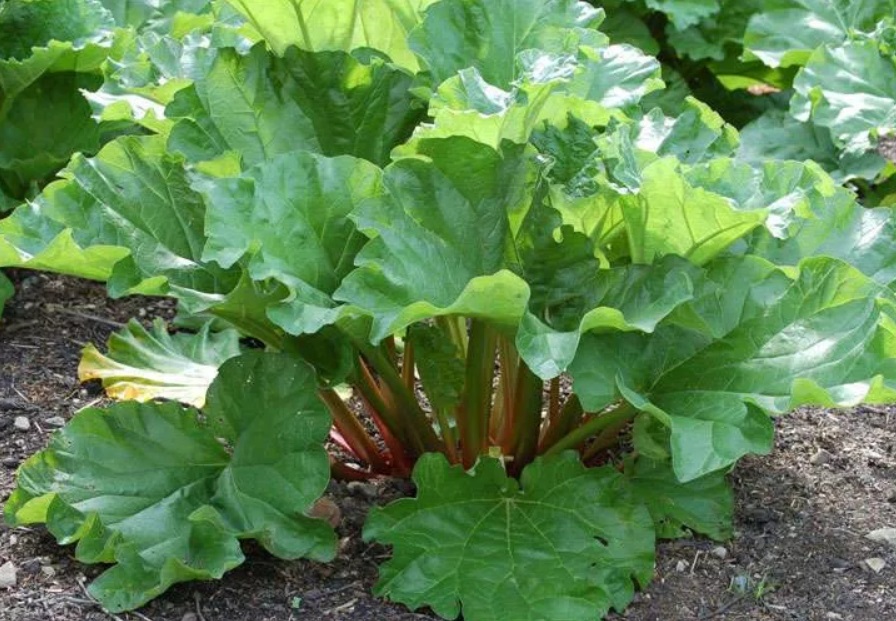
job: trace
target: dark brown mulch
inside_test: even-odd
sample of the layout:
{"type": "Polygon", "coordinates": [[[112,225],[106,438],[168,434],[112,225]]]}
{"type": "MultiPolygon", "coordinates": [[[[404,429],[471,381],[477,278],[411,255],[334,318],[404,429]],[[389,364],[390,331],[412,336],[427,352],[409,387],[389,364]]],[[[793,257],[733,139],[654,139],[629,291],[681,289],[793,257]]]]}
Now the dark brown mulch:
{"type": "MultiPolygon", "coordinates": [[[[610,618],[634,621],[683,621],[709,619],[732,621],[896,621],[896,550],[864,538],[873,529],[896,526],[896,409],[860,408],[848,414],[809,409],[780,420],[777,448],[771,456],[746,458],[733,475],[737,496],[736,537],[722,546],[703,539],[664,543],[659,547],[656,578],[625,613],[610,618]],[[879,574],[868,568],[865,560],[878,557],[886,564],[879,574]]],[[[104,343],[115,322],[172,314],[168,302],[136,298],[109,302],[101,286],[61,277],[18,272],[11,274],[19,289],[0,325],[0,499],[5,499],[12,488],[15,467],[30,454],[43,447],[52,428],[46,421],[58,416],[68,418],[78,409],[103,399],[95,386],[80,387],[75,376],[80,350],[85,342],[104,343]],[[25,432],[14,428],[16,416],[27,416],[32,426],[25,432]]],[[[389,555],[387,549],[362,543],[359,531],[370,504],[383,504],[407,491],[407,484],[347,485],[331,484],[330,495],[342,511],[340,555],[333,564],[277,561],[252,545],[246,546],[247,562],[220,581],[177,586],[139,611],[116,616],[127,621],[280,621],[295,620],[408,621],[434,618],[423,611],[413,613],[371,597],[370,588],[376,578],[376,564],[389,555]]],[[[99,570],[73,561],[71,549],[60,548],[42,528],[25,529],[0,526],[0,565],[10,561],[18,568],[18,585],[0,593],[0,621],[94,621],[114,619],[89,600],[83,587],[99,570]]]]}

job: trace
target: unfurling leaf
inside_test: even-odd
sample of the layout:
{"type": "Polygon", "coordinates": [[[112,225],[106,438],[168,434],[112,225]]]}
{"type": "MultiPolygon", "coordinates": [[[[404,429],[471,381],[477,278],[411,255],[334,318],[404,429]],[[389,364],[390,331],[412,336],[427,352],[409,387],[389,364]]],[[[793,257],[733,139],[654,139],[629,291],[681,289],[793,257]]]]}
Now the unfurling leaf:
{"type": "Polygon", "coordinates": [[[85,347],[78,370],[79,378],[82,382],[99,378],[110,397],[121,400],[133,400],[144,402],[156,399],[174,400],[197,407],[204,406],[207,391],[223,362],[240,354],[239,335],[234,329],[215,333],[211,332],[211,323],[205,324],[197,334],[181,333],[170,335],[163,320],[157,320],[151,329],[147,329],[133,319],[124,329],[110,336],[107,355],[102,354],[92,343],[85,347]]]}

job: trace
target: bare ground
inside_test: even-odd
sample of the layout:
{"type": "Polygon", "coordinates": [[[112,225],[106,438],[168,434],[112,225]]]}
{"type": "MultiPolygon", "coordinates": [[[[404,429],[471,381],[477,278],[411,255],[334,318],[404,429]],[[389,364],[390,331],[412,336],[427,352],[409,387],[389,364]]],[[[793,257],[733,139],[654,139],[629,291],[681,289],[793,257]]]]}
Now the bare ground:
{"type": "MultiPolygon", "coordinates": [[[[745,458],[732,475],[737,498],[736,538],[722,545],[701,538],[664,543],[659,546],[655,580],[624,614],[611,616],[615,621],[682,621],[714,619],[732,621],[896,621],[896,548],[866,539],[871,530],[896,526],[896,408],[859,408],[851,412],[803,410],[779,421],[777,447],[771,456],[745,458]]],[[[372,486],[332,484],[329,493],[343,513],[339,559],[330,564],[277,561],[251,545],[246,547],[247,562],[220,581],[179,585],[139,611],[114,617],[103,612],[87,595],[84,585],[100,570],[74,562],[71,549],[59,547],[43,528],[13,529],[0,524],[0,566],[8,562],[17,569],[16,586],[0,591],[0,621],[96,621],[116,618],[129,621],[278,621],[297,620],[406,621],[435,618],[425,611],[411,612],[371,597],[370,588],[376,577],[376,563],[389,556],[387,549],[362,543],[359,532],[368,508],[409,492],[407,484],[387,482],[372,486]]],[[[80,350],[86,342],[103,343],[116,324],[132,317],[170,316],[170,306],[163,301],[142,299],[108,301],[102,286],[59,277],[17,271],[11,275],[20,289],[0,323],[0,501],[13,489],[15,469],[27,456],[45,446],[56,417],[68,418],[78,409],[103,399],[96,386],[80,387],[75,376],[80,350]],[[13,423],[20,416],[28,417],[30,429],[18,430],[13,423]]]]}

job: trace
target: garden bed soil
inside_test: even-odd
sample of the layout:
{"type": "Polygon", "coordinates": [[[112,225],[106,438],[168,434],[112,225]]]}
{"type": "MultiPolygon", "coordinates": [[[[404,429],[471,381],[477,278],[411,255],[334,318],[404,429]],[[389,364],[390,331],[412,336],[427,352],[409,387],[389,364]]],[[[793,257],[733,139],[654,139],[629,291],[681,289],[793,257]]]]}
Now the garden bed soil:
{"type": "MultiPolygon", "coordinates": [[[[896,527],[896,408],[862,407],[848,413],[808,409],[779,420],[776,449],[770,456],[745,458],[732,474],[736,492],[736,538],[722,545],[700,538],[659,544],[655,580],[625,613],[611,616],[613,620],[648,621],[728,620],[733,621],[896,621],[896,548],[868,540],[866,535],[877,528],[896,527]]],[[[377,563],[388,557],[388,550],[360,541],[360,528],[370,506],[387,502],[410,491],[407,483],[382,482],[374,485],[332,483],[327,493],[341,510],[339,559],[330,564],[278,561],[253,545],[246,545],[247,562],[218,581],[178,585],[139,611],[115,616],[104,613],[88,596],[84,585],[101,570],[75,562],[72,548],[60,548],[43,528],[0,528],[0,566],[9,562],[16,568],[16,585],[0,592],[0,621],[95,621],[113,619],[132,621],[273,621],[301,620],[406,621],[435,618],[426,611],[411,612],[370,596],[377,563]]],[[[56,424],[84,406],[105,402],[97,385],[80,386],[75,375],[81,348],[88,342],[103,344],[113,328],[133,316],[146,321],[173,313],[167,301],[136,298],[110,302],[100,284],[15,270],[11,275],[19,290],[0,322],[0,496],[4,502],[14,485],[14,470],[29,455],[45,446],[56,424]],[[17,429],[14,419],[24,416],[30,421],[28,430],[17,429]]]]}

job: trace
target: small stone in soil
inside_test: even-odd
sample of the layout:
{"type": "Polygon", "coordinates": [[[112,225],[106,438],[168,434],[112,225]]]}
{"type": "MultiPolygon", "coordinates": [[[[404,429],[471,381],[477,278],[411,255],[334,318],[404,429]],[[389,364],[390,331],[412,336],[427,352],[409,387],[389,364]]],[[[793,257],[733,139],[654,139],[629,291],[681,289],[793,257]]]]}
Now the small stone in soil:
{"type": "Polygon", "coordinates": [[[896,528],[882,528],[873,531],[867,534],[866,538],[873,541],[881,543],[886,543],[896,548],[896,528]]]}
{"type": "Polygon", "coordinates": [[[686,571],[688,567],[688,563],[687,562],[683,560],[679,560],[676,565],[676,571],[682,573],[686,571]]]}
{"type": "Polygon", "coordinates": [[[723,559],[727,558],[728,554],[728,550],[723,546],[717,546],[711,550],[711,554],[719,559],[723,559]]]}
{"type": "Polygon", "coordinates": [[[810,460],[810,463],[814,465],[821,465],[829,462],[833,459],[833,455],[825,449],[819,449],[813,456],[810,460]]]}
{"type": "Polygon", "coordinates": [[[5,562],[0,568],[0,588],[7,589],[16,586],[17,582],[17,571],[15,565],[11,562],[5,562]]]}
{"type": "Polygon", "coordinates": [[[871,570],[875,573],[880,573],[886,566],[886,562],[880,558],[875,557],[869,558],[864,561],[865,565],[871,570]]]}
{"type": "Polygon", "coordinates": [[[843,619],[842,615],[839,614],[834,612],[827,612],[825,616],[826,619],[829,619],[834,621],[843,619]]]}
{"type": "Polygon", "coordinates": [[[186,612],[183,617],[181,621],[198,621],[198,617],[196,613],[190,612],[186,612]]]}
{"type": "Polygon", "coordinates": [[[14,469],[18,467],[19,463],[19,460],[11,457],[12,458],[4,458],[2,461],[3,466],[10,469],[14,469]]]}
{"type": "Polygon", "coordinates": [[[66,425],[66,421],[63,417],[59,416],[56,416],[48,418],[44,421],[48,426],[55,427],[62,427],[66,425]]]}
{"type": "Polygon", "coordinates": [[[18,430],[22,431],[26,431],[30,429],[31,424],[28,418],[24,416],[17,416],[14,420],[14,427],[18,430]]]}
{"type": "Polygon", "coordinates": [[[372,500],[377,498],[378,494],[378,488],[374,485],[358,481],[352,481],[347,484],[347,489],[350,493],[364,497],[372,500]]]}

